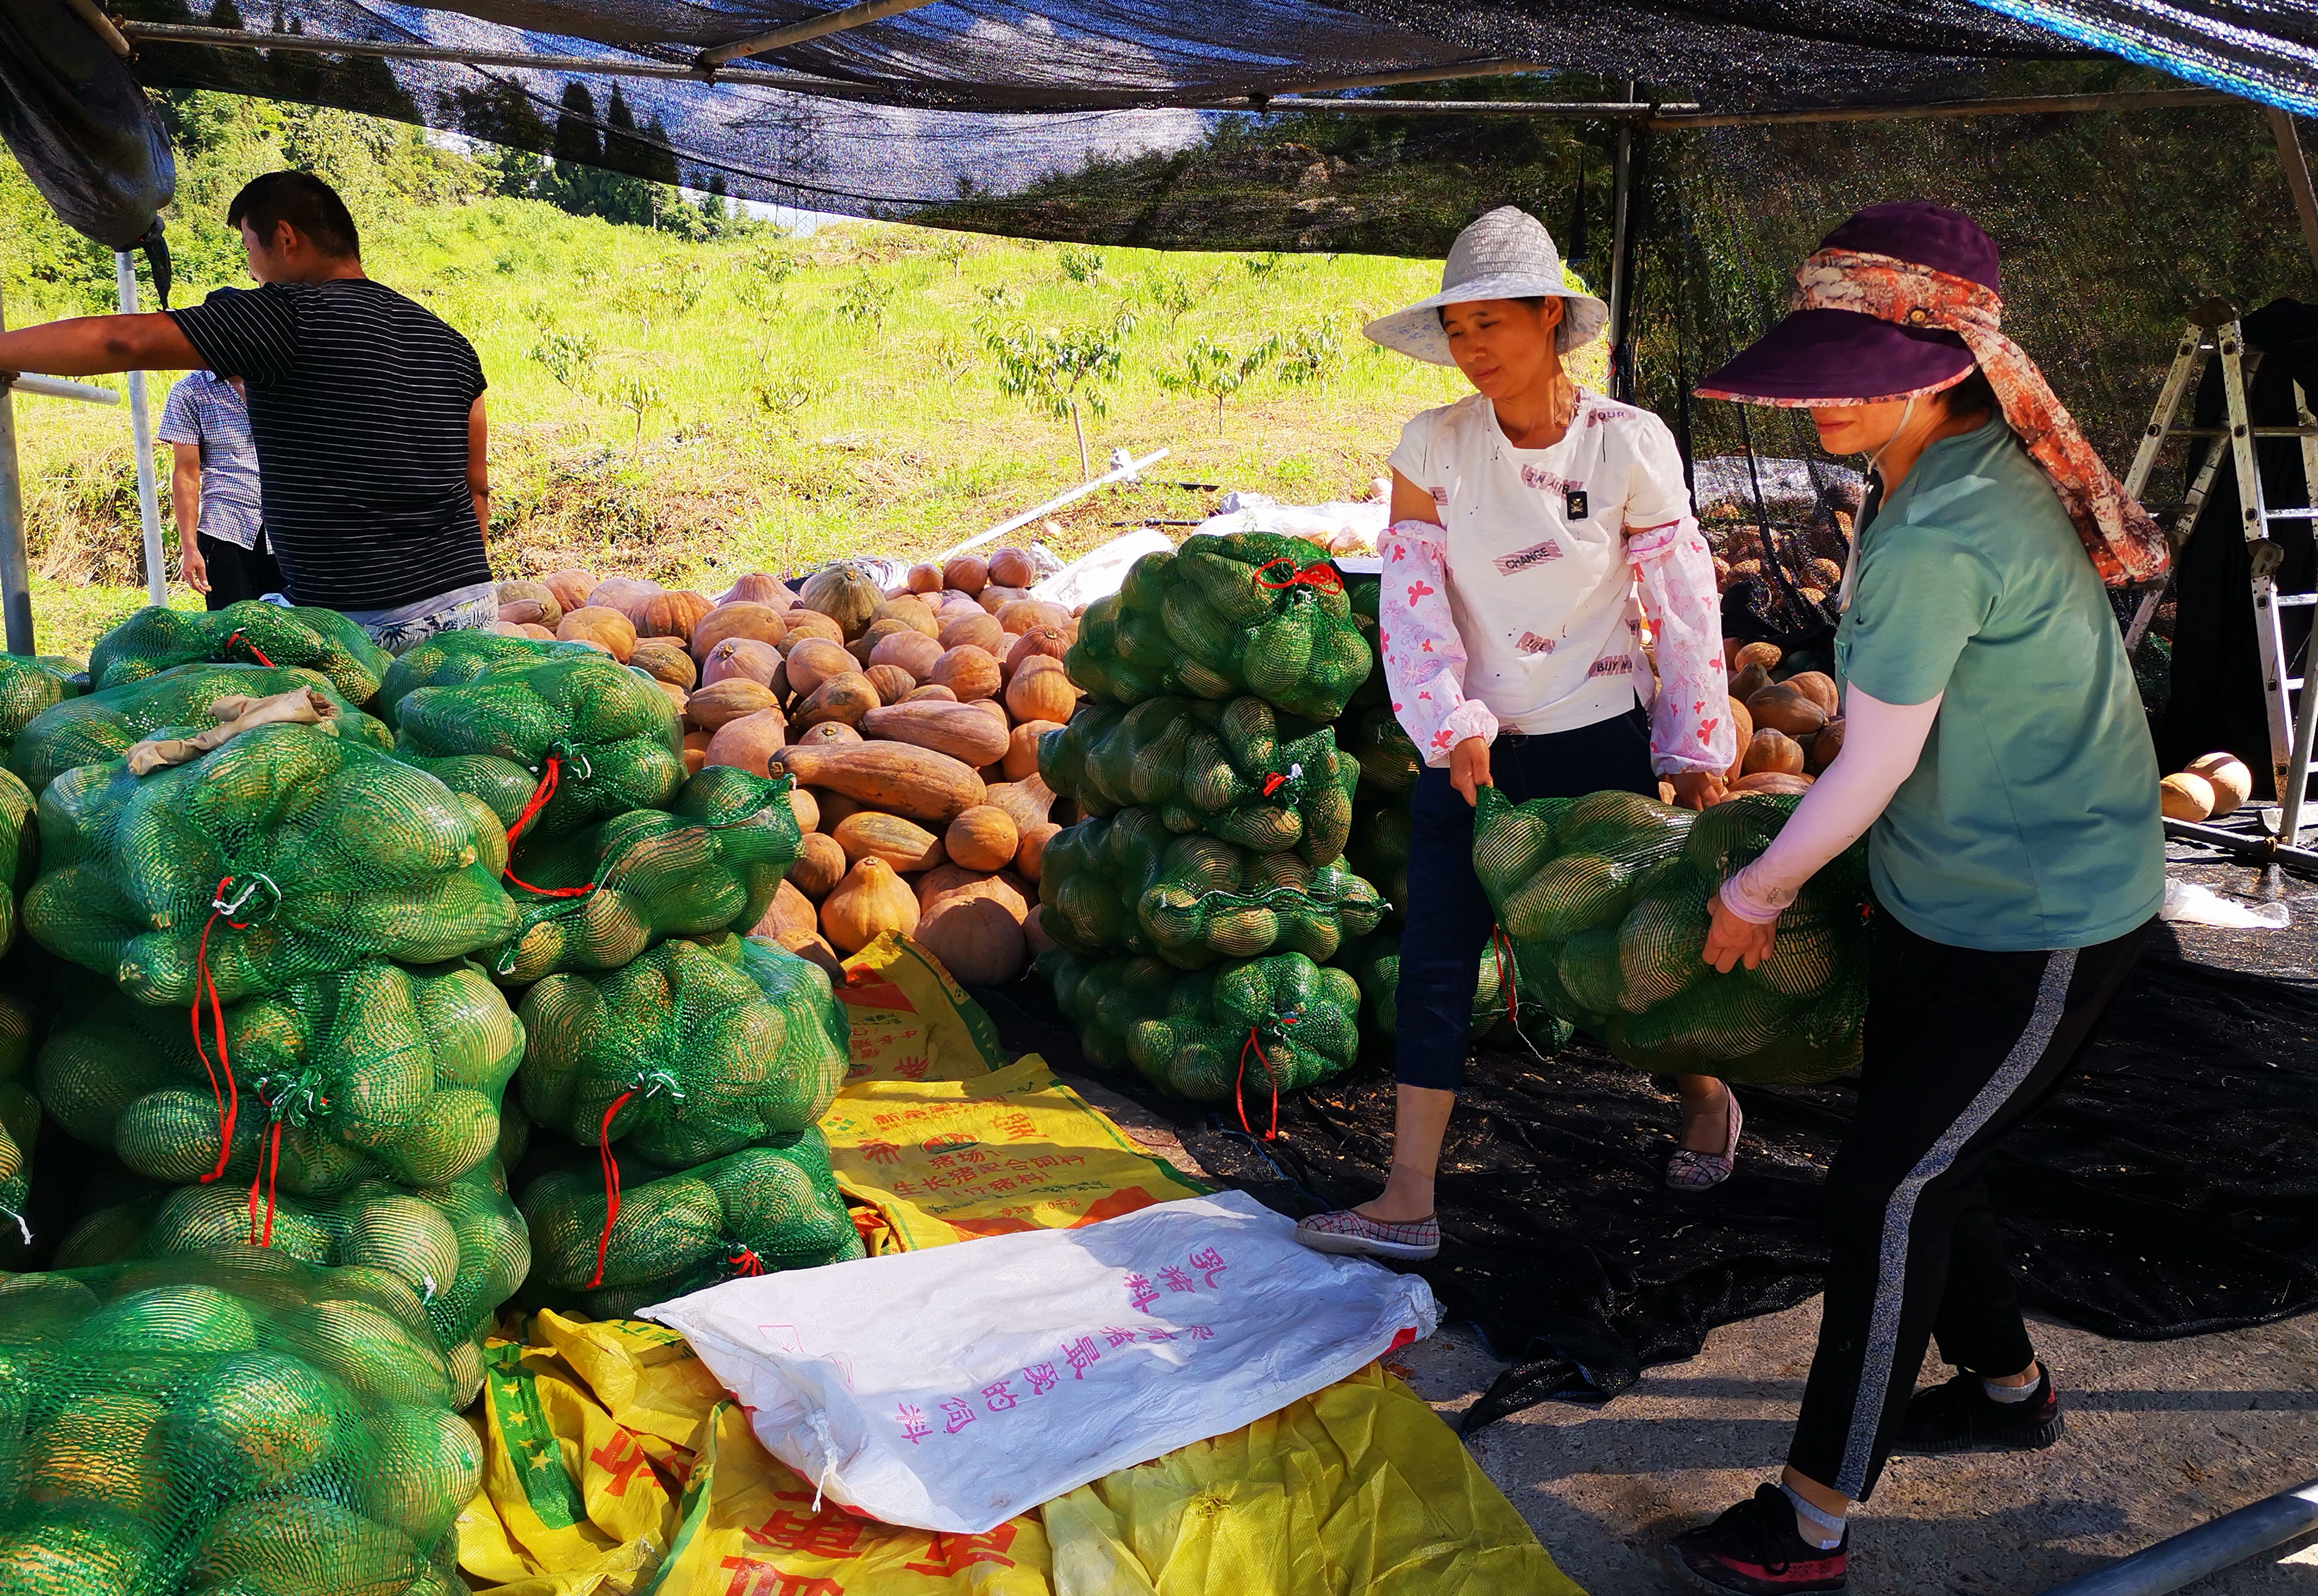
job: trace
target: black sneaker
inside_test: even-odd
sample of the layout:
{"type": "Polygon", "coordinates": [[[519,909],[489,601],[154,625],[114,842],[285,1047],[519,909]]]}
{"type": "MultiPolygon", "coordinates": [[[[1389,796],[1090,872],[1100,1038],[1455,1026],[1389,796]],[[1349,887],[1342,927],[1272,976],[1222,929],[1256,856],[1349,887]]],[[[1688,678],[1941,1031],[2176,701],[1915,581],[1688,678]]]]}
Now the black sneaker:
{"type": "Polygon", "coordinates": [[[1696,1586],[1729,1596],[1787,1596],[1791,1593],[1842,1592],[1846,1586],[1848,1530],[1838,1547],[1823,1550],[1801,1538],[1792,1502],[1777,1485],[1765,1484],[1752,1499],[1735,1505],[1709,1525],[1688,1532],[1666,1544],[1669,1563],[1696,1586]]]}
{"type": "Polygon", "coordinates": [[[1999,1403],[1987,1395],[1980,1376],[1963,1372],[1943,1385],[1916,1393],[1907,1404],[1893,1450],[1917,1454],[1943,1454],[1982,1450],[2039,1449],[2052,1446],[2064,1435],[2065,1424],[2049,1370],[2040,1364],[2035,1394],[2016,1403],[1999,1403]]]}

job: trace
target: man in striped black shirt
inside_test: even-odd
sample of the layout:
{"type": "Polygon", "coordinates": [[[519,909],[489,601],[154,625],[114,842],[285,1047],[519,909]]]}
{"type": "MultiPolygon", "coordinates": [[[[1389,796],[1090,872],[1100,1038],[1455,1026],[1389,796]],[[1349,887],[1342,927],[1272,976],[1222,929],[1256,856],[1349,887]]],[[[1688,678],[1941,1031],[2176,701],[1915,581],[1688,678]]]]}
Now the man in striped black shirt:
{"type": "Polygon", "coordinates": [[[218,290],[201,306],[159,314],[80,318],[0,334],[0,372],[38,371],[68,377],[136,369],[201,368],[243,381],[258,460],[265,533],[294,603],[339,609],[398,653],[438,631],[489,625],[497,614],[481,530],[489,513],[484,378],[472,344],[428,310],[364,274],[355,223],[337,193],[310,174],[278,171],[255,179],[234,198],[226,220],[239,229],[256,290],[218,290]]]}

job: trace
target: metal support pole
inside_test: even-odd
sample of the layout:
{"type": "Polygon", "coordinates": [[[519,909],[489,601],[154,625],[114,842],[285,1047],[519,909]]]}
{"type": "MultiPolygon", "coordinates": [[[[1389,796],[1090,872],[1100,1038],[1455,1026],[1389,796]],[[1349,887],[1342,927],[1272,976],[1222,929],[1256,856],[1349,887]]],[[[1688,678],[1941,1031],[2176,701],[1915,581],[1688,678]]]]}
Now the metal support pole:
{"type": "MultiPolygon", "coordinates": [[[[150,418],[148,411],[145,372],[133,370],[128,373],[129,401],[136,456],[136,470],[148,603],[155,606],[166,606],[167,581],[162,545],[150,418]]],[[[138,309],[138,288],[134,258],[128,251],[116,252],[116,272],[120,310],[124,314],[135,314],[138,309]]]]}
{"type": "Polygon", "coordinates": [[[2318,266],[2318,193],[2314,193],[2313,180],[2298,137],[2293,115],[2281,109],[2271,108],[2267,112],[2301,223],[2305,241],[2314,266],[2318,266]]]}
{"type": "Polygon", "coordinates": [[[2051,1589],[2045,1596],[2160,1596],[2318,1527],[2318,1479],[2183,1532],[2108,1566],[2051,1589]]]}
{"type": "Polygon", "coordinates": [[[1031,509],[1006,520],[961,543],[931,557],[934,563],[942,563],[959,554],[1002,536],[1114,482],[1135,480],[1143,471],[1172,453],[1170,449],[1163,447],[1138,460],[1126,457],[1124,449],[1114,453],[1111,470],[1031,509]]]}
{"type": "MultiPolygon", "coordinates": [[[[19,462],[13,418],[14,396],[11,389],[0,389],[0,623],[4,623],[7,652],[27,657],[36,652],[29,587],[29,562],[23,522],[19,462]]],[[[0,326],[4,326],[4,311],[0,311],[0,326]]]]}
{"type": "MultiPolygon", "coordinates": [[[[1610,314],[1609,333],[1613,365],[1626,338],[1627,245],[1629,224],[1633,131],[1631,122],[1621,121],[1614,135],[1613,184],[1612,215],[1611,269],[1608,299],[1610,314]]],[[[1638,85],[1630,82],[1626,97],[1630,102],[1634,99],[1638,85]]]]}

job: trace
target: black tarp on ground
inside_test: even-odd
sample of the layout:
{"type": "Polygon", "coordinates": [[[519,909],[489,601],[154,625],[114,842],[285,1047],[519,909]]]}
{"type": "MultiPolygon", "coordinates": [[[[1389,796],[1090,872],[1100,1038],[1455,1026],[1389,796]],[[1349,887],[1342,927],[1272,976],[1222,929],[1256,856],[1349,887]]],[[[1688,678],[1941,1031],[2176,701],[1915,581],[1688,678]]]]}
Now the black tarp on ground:
{"type": "MultiPolygon", "coordinates": [[[[1452,1318],[1471,1319],[1510,1367],[1463,1421],[1469,1430],[1547,1398],[1601,1401],[1630,1386],[1645,1366],[1692,1357],[1714,1326],[1790,1307],[1820,1289],[1819,1184],[1850,1110],[1851,1085],[1741,1090],[1747,1125],[1737,1175],[1719,1189],[1694,1197],[1667,1191],[1661,1179],[1676,1118],[1672,1098],[1582,1041],[1552,1061],[1493,1047],[1478,1055],[1445,1152],[1439,1192],[1444,1252],[1422,1271],[1452,1318]]],[[[2318,1305],[2318,985],[2254,977],[2185,958],[2173,930],[2162,927],[2092,1059],[2002,1151],[1991,1186],[2033,1306],[2113,1338],[2164,1339],[2269,1322],[2318,1305]]],[[[1387,1061],[1369,1057],[1348,1080],[1282,1102],[1280,1140],[1264,1144],[1215,1116],[1089,1071],[1168,1118],[1210,1173],[1294,1216],[1365,1199],[1379,1188],[1389,1143],[1392,1092],[1387,1061]]],[[[1086,1069],[1038,986],[980,995],[1009,1045],[1065,1068],[1086,1069]]]]}

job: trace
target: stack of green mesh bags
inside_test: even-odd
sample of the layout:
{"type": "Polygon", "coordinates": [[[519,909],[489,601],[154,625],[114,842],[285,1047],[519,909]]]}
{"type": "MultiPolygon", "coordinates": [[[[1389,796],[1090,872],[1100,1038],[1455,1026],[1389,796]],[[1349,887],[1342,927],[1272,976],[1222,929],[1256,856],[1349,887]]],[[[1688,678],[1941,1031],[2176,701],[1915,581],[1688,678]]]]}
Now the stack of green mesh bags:
{"type": "MultiPolygon", "coordinates": [[[[1412,795],[1423,762],[1394,712],[1381,660],[1351,697],[1333,730],[1358,769],[1347,865],[1377,885],[1388,908],[1373,933],[1344,946],[1335,961],[1352,973],[1361,991],[1363,1024],[1384,1036],[1397,1035],[1397,995],[1401,932],[1406,916],[1412,795]]],[[[1549,1049],[1567,1038],[1569,1029],[1539,1005],[1523,1005],[1503,939],[1494,937],[1483,955],[1471,1009],[1470,1034],[1478,1039],[1504,1021],[1519,1027],[1536,1045],[1549,1049]]],[[[1356,623],[1371,638],[1379,628],[1379,578],[1363,574],[1346,578],[1348,596],[1356,623]]]]}
{"type": "Polygon", "coordinates": [[[373,1268],[316,1269],[279,1253],[244,1247],[85,1269],[0,1277],[0,1589],[14,1596],[76,1596],[188,1592],[278,1596],[453,1596],[468,1589],[457,1573],[455,1520],[481,1485],[481,1449],[418,1296],[396,1271],[373,1268]]]}
{"type": "Polygon", "coordinates": [[[1650,1071],[1703,1073],[1741,1083],[1800,1083],[1828,1080],[1857,1065],[1866,993],[1868,888],[1864,845],[1856,845],[1819,872],[1780,918],[1774,952],[1758,968],[1718,973],[1702,960],[1712,898],[1728,874],[1763,853],[1797,800],[1744,794],[1696,814],[1623,792],[1514,804],[1493,789],[1483,789],[1476,821],[1474,866],[1510,943],[1522,991],[1586,1029],[1622,1062],[1650,1071]]]}
{"type": "Polygon", "coordinates": [[[1311,544],[1267,533],[1193,537],[1179,551],[1138,560],[1119,593],[1089,606],[1065,664],[1089,695],[1067,725],[1041,740],[1039,775],[1086,817],[1047,842],[1040,882],[1040,925],[1055,945],[1037,964],[1092,1062],[1197,1102],[1255,1107],[1343,1072],[1357,1053],[1360,991],[1342,958],[1378,927],[1390,904],[1347,857],[1359,771],[1331,726],[1372,672],[1375,656],[1334,568],[1311,544]]]}
{"type": "Polygon", "coordinates": [[[490,811],[514,836],[506,878],[517,911],[516,933],[481,956],[493,976],[518,997],[527,1048],[517,1083],[528,1118],[544,1133],[519,1201],[530,1232],[532,1273],[526,1297],[609,1316],[731,1278],[858,1257],[861,1250],[816,1128],[848,1067],[847,1020],[822,970],[747,933],[764,915],[802,842],[786,778],[716,766],[686,777],[677,721],[667,696],[647,677],[590,650],[465,632],[441,635],[403,655],[386,675],[381,698],[400,755],[490,811]]]}

